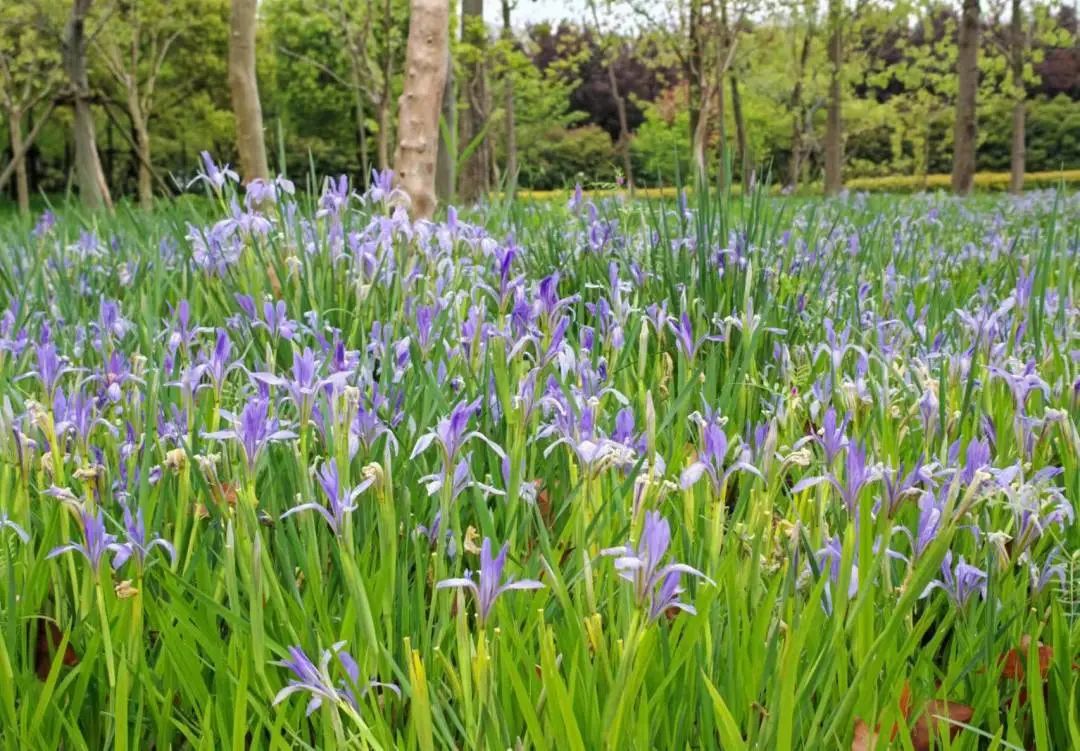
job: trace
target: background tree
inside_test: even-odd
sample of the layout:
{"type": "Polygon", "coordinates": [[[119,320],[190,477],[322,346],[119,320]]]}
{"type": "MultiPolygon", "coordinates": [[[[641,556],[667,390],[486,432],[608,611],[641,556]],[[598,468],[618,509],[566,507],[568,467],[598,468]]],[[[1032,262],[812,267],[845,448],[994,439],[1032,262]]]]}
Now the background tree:
{"type": "Polygon", "coordinates": [[[976,163],[977,114],[976,109],[979,79],[978,61],[980,12],[979,0],[963,0],[957,46],[957,94],[954,130],[954,150],[952,174],[952,187],[954,192],[961,195],[968,195],[973,187],[976,163]]]}
{"type": "Polygon", "coordinates": [[[462,0],[461,29],[461,44],[456,48],[461,58],[462,75],[459,93],[463,101],[459,118],[459,147],[463,152],[461,157],[463,162],[459,176],[459,196],[463,201],[472,202],[490,190],[492,171],[492,152],[489,136],[491,102],[489,94],[487,69],[488,39],[484,16],[484,0],[462,0]]]}
{"type": "Polygon", "coordinates": [[[406,49],[404,89],[399,103],[399,139],[394,161],[397,182],[411,198],[411,214],[416,218],[430,218],[434,212],[436,201],[434,185],[438,147],[439,116],[448,67],[449,29],[449,0],[411,0],[408,38],[406,49]]]}
{"type": "MultiPolygon", "coordinates": [[[[88,35],[86,27],[93,0],[73,0],[64,36],[63,49],[64,68],[67,75],[74,112],[73,135],[75,150],[75,170],[81,202],[88,208],[112,207],[111,197],[98,152],[88,69],[87,49],[96,32],[88,35]]],[[[103,27],[99,23],[98,32],[103,27]]]]}
{"type": "MultiPolygon", "coordinates": [[[[0,105],[7,120],[12,157],[9,172],[14,175],[17,205],[21,213],[29,211],[29,188],[25,154],[39,128],[28,139],[24,134],[24,122],[38,105],[49,100],[55,93],[61,81],[61,57],[55,46],[51,44],[46,31],[51,23],[45,16],[46,8],[29,4],[5,3],[0,9],[0,105]]],[[[0,179],[1,187],[7,179],[0,179]]]]}
{"type": "Polygon", "coordinates": [[[157,83],[171,52],[186,27],[186,20],[198,8],[182,1],[164,3],[156,0],[120,3],[114,15],[105,21],[95,46],[99,58],[113,80],[124,103],[133,134],[137,167],[137,188],[140,205],[149,209],[153,199],[153,173],[150,126],[156,104],[157,83]]]}
{"type": "Polygon", "coordinates": [[[501,0],[502,27],[500,37],[503,69],[505,140],[505,188],[510,197],[515,194],[519,174],[517,136],[515,117],[515,50],[514,36],[511,24],[511,16],[514,4],[511,0],[501,0]]]}
{"type": "Polygon", "coordinates": [[[806,81],[810,71],[810,58],[813,42],[817,34],[816,4],[811,0],[795,0],[791,13],[791,42],[794,49],[790,106],[792,127],[791,158],[789,163],[788,184],[789,189],[797,189],[803,178],[804,161],[810,148],[811,128],[814,106],[807,103],[806,90],[806,81]]]}
{"type": "Polygon", "coordinates": [[[267,179],[269,174],[264,138],[262,112],[257,81],[256,64],[257,0],[232,0],[231,5],[228,56],[228,74],[236,131],[236,141],[242,177],[245,182],[258,178],[267,179]]]}
{"type": "Polygon", "coordinates": [[[630,142],[631,136],[627,116],[626,99],[620,91],[615,70],[615,60],[620,50],[611,44],[612,40],[617,44],[622,41],[609,35],[605,35],[601,25],[597,0],[589,0],[589,7],[596,35],[601,45],[601,53],[604,57],[604,64],[612,100],[616,110],[618,126],[617,148],[622,160],[623,176],[631,192],[634,188],[633,168],[630,155],[630,142]]]}
{"type": "Polygon", "coordinates": [[[844,42],[844,8],[841,0],[829,0],[828,6],[829,54],[829,89],[825,138],[824,180],[826,194],[832,195],[837,193],[843,188],[843,138],[841,77],[843,64],[844,42]]]}

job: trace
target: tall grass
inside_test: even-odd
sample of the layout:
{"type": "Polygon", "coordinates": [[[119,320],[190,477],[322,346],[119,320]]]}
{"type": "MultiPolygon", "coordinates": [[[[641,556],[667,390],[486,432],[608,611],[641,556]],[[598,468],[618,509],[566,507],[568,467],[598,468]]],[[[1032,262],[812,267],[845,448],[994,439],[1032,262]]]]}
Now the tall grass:
{"type": "Polygon", "coordinates": [[[5,748],[847,748],[877,730],[882,748],[1080,748],[1080,536],[1070,504],[1080,495],[1078,268],[1080,202],[1070,194],[976,199],[864,197],[804,202],[700,189],[675,201],[499,202],[433,224],[411,225],[390,199],[330,191],[230,205],[233,188],[155,211],[88,215],[65,209],[54,225],[7,222],[0,232],[2,438],[0,556],[0,737],[5,748]],[[103,512],[106,531],[126,543],[125,508],[171,547],[139,548],[118,568],[111,549],[94,569],[79,552],[48,556],[58,546],[83,540],[83,513],[103,512]],[[435,586],[477,570],[482,539],[509,546],[504,575],[544,586],[501,594],[484,620],[470,589],[435,586]],[[221,432],[262,396],[281,433],[252,456],[221,432]],[[678,561],[703,574],[681,576],[683,610],[618,575],[678,561]],[[306,717],[311,692],[274,699],[297,675],[277,663],[296,658],[296,646],[326,672],[322,704],[306,717]],[[317,510],[281,515],[300,503],[330,503],[320,475],[334,459],[342,490],[363,487],[335,530],[317,510]],[[663,560],[633,560],[654,510],[671,526],[671,547],[663,560]],[[472,402],[463,448],[419,443],[457,408],[472,402]],[[232,345],[219,383],[209,367],[220,330],[232,345]],[[311,347],[316,375],[298,384],[292,368],[311,347]],[[55,378],[45,362],[50,346],[65,360],[55,378]],[[853,454],[865,451],[865,482],[858,486],[853,454]],[[285,329],[262,306],[284,302],[285,329]],[[823,428],[833,416],[839,427],[831,451],[823,428]]]}

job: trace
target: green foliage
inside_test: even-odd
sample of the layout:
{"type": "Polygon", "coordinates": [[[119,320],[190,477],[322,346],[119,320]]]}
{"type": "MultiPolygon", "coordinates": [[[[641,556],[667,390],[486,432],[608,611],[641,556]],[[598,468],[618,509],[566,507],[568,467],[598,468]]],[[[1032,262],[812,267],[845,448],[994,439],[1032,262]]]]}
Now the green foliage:
{"type": "Polygon", "coordinates": [[[936,745],[957,749],[1075,747],[1080,740],[1076,521],[1047,522],[1048,487],[1075,499],[1080,472],[1071,351],[1079,261],[1074,249],[1080,202],[1069,193],[959,200],[868,196],[823,201],[697,192],[679,206],[671,200],[596,200],[595,213],[562,201],[462,212],[455,223],[420,232],[372,201],[316,216],[317,195],[265,206],[267,235],[240,233],[237,258],[218,274],[197,262],[188,224],[208,227],[229,215],[230,194],[99,216],[62,209],[56,226],[30,235],[30,221],[0,222],[0,515],[28,531],[26,542],[0,524],[0,745],[5,749],[849,749],[859,721],[898,732],[898,748],[918,718],[900,709],[934,699],[967,705],[965,726],[942,727],[936,745]],[[697,611],[649,613],[602,549],[642,540],[642,511],[657,512],[671,522],[670,550],[649,565],[685,562],[709,579],[684,577],[681,597],[697,611]],[[55,547],[82,537],[68,492],[87,508],[103,510],[108,530],[124,537],[123,508],[143,512],[148,532],[176,543],[177,561],[153,547],[145,561],[92,569],[76,554],[48,557],[55,547]],[[511,543],[506,572],[545,588],[501,596],[484,624],[471,596],[434,585],[479,563],[470,533],[511,543]],[[344,665],[327,658],[333,693],[306,716],[307,693],[274,699],[296,677],[278,662],[298,646],[318,662],[320,650],[344,641],[360,672],[355,707],[343,697],[344,665]],[[237,442],[212,435],[263,388],[274,398],[273,414],[295,433],[272,443],[249,468],[237,442]],[[457,456],[474,484],[435,484],[446,456],[434,448],[412,454],[456,401],[483,397],[463,428],[480,432],[457,456]],[[563,445],[539,429],[580,415],[536,404],[526,387],[531,372],[547,405],[562,400],[589,408],[580,433],[606,445],[623,409],[637,418],[610,461],[597,461],[594,444],[563,445]],[[338,532],[313,511],[284,516],[298,502],[326,504],[312,470],[333,456],[341,472],[341,488],[368,481],[338,532]],[[985,592],[960,602],[928,589],[947,552],[990,574],[985,592]],[[920,464],[929,476],[886,511],[879,473],[920,464]],[[279,305],[298,330],[287,337],[243,314],[236,295],[279,305]],[[848,446],[830,463],[816,438],[827,405],[837,406],[848,446]],[[932,543],[916,553],[911,535],[925,514],[920,492],[925,487],[944,503],[932,543]],[[683,472],[713,451],[719,469],[745,461],[754,469],[681,485],[683,472]],[[220,328],[241,367],[223,368],[219,387],[204,369],[220,328]],[[554,314],[514,311],[533,318],[527,336],[503,328],[512,308],[561,297],[554,314]],[[292,391],[281,385],[308,346],[316,351],[313,378],[321,385],[292,391]],[[1030,564],[1070,564],[1069,579],[1039,590],[1031,582],[1030,564]],[[873,476],[849,505],[838,490],[860,470],[851,453],[860,446],[873,476]],[[992,435],[987,463],[950,458],[950,447],[992,435]],[[698,433],[706,407],[725,419],[723,451],[698,433]],[[48,345],[67,358],[53,384],[36,349],[48,325],[48,345]],[[1021,373],[1033,392],[1018,401],[995,362],[1021,373]],[[657,302],[694,329],[681,338],[657,313],[641,314],[657,302]],[[417,527],[445,508],[434,543],[417,527]],[[342,234],[359,233],[361,253],[339,252],[342,234]],[[67,412],[78,389],[93,420],[67,412]],[[515,249],[493,264],[501,240],[512,230],[515,249]],[[1032,644],[1006,676],[1002,658],[1032,644]],[[421,306],[434,317],[429,339],[419,323],[421,306]],[[362,690],[373,677],[400,688],[362,690]],[[835,483],[798,484],[826,472],[835,483]],[[458,535],[452,557],[442,533],[458,535]]]}
{"type": "Polygon", "coordinates": [[[597,125],[587,125],[580,127],[566,129],[558,126],[539,132],[539,137],[522,144],[521,157],[522,183],[544,189],[572,186],[576,183],[591,184],[598,182],[612,183],[616,179],[618,158],[613,144],[608,134],[597,125]]]}

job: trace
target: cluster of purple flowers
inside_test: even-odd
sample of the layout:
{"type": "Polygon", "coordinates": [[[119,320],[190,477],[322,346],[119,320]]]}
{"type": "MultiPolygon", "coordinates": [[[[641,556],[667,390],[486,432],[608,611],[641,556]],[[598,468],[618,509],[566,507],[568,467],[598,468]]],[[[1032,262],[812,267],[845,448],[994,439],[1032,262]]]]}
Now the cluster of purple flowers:
{"type": "MultiPolygon", "coordinates": [[[[897,568],[897,581],[950,541],[936,579],[921,595],[966,610],[995,595],[992,562],[1030,578],[1032,597],[1065,575],[1055,552],[1076,520],[1065,482],[1076,482],[1077,350],[1065,368],[1061,352],[1074,346],[1080,310],[1063,292],[1035,286],[1035,271],[1022,264],[1006,288],[949,288],[965,265],[1008,257],[1001,248],[908,260],[904,247],[924,226],[906,223],[871,277],[856,263],[867,250],[854,226],[839,226],[816,245],[787,236],[767,241],[739,230],[700,249],[685,195],[670,220],[685,230],[674,238],[630,229],[617,211],[573,193],[563,255],[545,262],[521,237],[496,235],[448,210],[445,222],[412,221],[389,173],[378,173],[362,194],[344,177],[328,180],[314,210],[305,213],[289,180],[239,182],[236,172],[204,153],[198,183],[220,204],[221,218],[205,226],[188,225],[184,250],[141,260],[193,275],[206,290],[199,298],[95,294],[79,314],[78,295],[34,313],[14,302],[0,315],[0,372],[9,374],[0,412],[0,451],[31,486],[76,514],[78,532],[46,555],[80,554],[96,582],[127,565],[148,576],[165,563],[183,575],[195,508],[169,505],[193,483],[226,535],[265,533],[244,528],[235,495],[259,504],[258,521],[291,539],[299,526],[312,559],[330,569],[327,543],[349,564],[354,531],[389,556],[413,528],[414,557],[398,554],[413,586],[468,594],[479,632],[510,613],[505,593],[544,589],[540,580],[510,576],[515,570],[555,572],[561,563],[541,556],[540,536],[559,537],[575,566],[600,552],[612,565],[582,567],[655,628],[679,610],[694,615],[722,542],[744,532],[740,524],[783,521],[813,533],[810,553],[750,529],[765,564],[820,572],[830,613],[841,581],[851,599],[885,582],[843,542],[873,529],[872,552],[897,568]],[[691,279],[671,279],[671,258],[694,270],[691,279]],[[1034,333],[1066,343],[1052,354],[1032,340],[1034,333]],[[709,535],[685,535],[675,520],[709,527],[709,535]],[[948,309],[924,303],[930,288],[951,300],[948,309]],[[791,321],[765,307],[775,295],[791,321]],[[727,285],[724,295],[706,295],[708,285],[727,285]]],[[[272,702],[304,692],[309,714],[325,704],[358,713],[365,691],[396,686],[367,680],[340,641],[313,660],[297,645],[278,664],[294,676],[272,702]]],[[[74,243],[80,263],[53,270],[77,290],[83,265],[107,270],[114,240],[85,230],[74,243]]],[[[55,527],[0,499],[0,528],[32,547],[55,527]]],[[[35,244],[67,249],[51,214],[34,229],[35,244]]],[[[367,569],[348,582],[362,593],[367,569]]],[[[297,570],[274,572],[298,582],[297,570]]]]}

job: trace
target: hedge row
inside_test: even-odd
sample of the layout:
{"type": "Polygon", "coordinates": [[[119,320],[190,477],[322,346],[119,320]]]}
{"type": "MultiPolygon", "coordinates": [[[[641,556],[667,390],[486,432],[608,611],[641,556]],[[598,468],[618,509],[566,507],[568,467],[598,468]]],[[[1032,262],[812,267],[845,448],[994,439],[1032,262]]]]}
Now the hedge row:
{"type": "MultiPolygon", "coordinates": [[[[845,182],[846,189],[855,192],[894,193],[908,193],[951,189],[951,176],[947,174],[932,174],[924,176],[900,176],[853,178],[845,182]]],[[[1080,188],[1080,170],[1060,170],[1058,171],[1034,172],[1025,174],[1024,189],[1053,188],[1063,186],[1070,188],[1080,188]]],[[[981,172],[975,174],[975,186],[977,190],[991,192],[1008,190],[1011,175],[1007,172],[981,172]]],[[[570,194],[570,190],[520,190],[517,197],[529,200],[543,200],[566,199],[570,194]]],[[[677,189],[673,187],[638,188],[636,196],[650,198],[674,198],[677,194],[677,189]]],[[[624,194],[626,190],[602,189],[586,191],[591,197],[624,194]]],[[[821,184],[805,187],[800,193],[821,193],[821,184]]],[[[774,186],[772,193],[781,193],[781,186],[774,186]]],[[[740,186],[734,188],[737,193],[740,186]]]]}
{"type": "MultiPolygon", "coordinates": [[[[949,190],[951,186],[951,176],[947,174],[934,174],[921,177],[915,176],[900,176],[855,178],[847,181],[846,186],[849,190],[856,191],[905,193],[927,190],[949,190]]],[[[1063,184],[1070,187],[1080,186],[1080,170],[1060,170],[1053,171],[1026,173],[1024,185],[1025,189],[1052,188],[1063,184]]],[[[1011,175],[1007,172],[980,172],[975,175],[975,189],[986,191],[1003,191],[1008,189],[1011,175]]]]}

